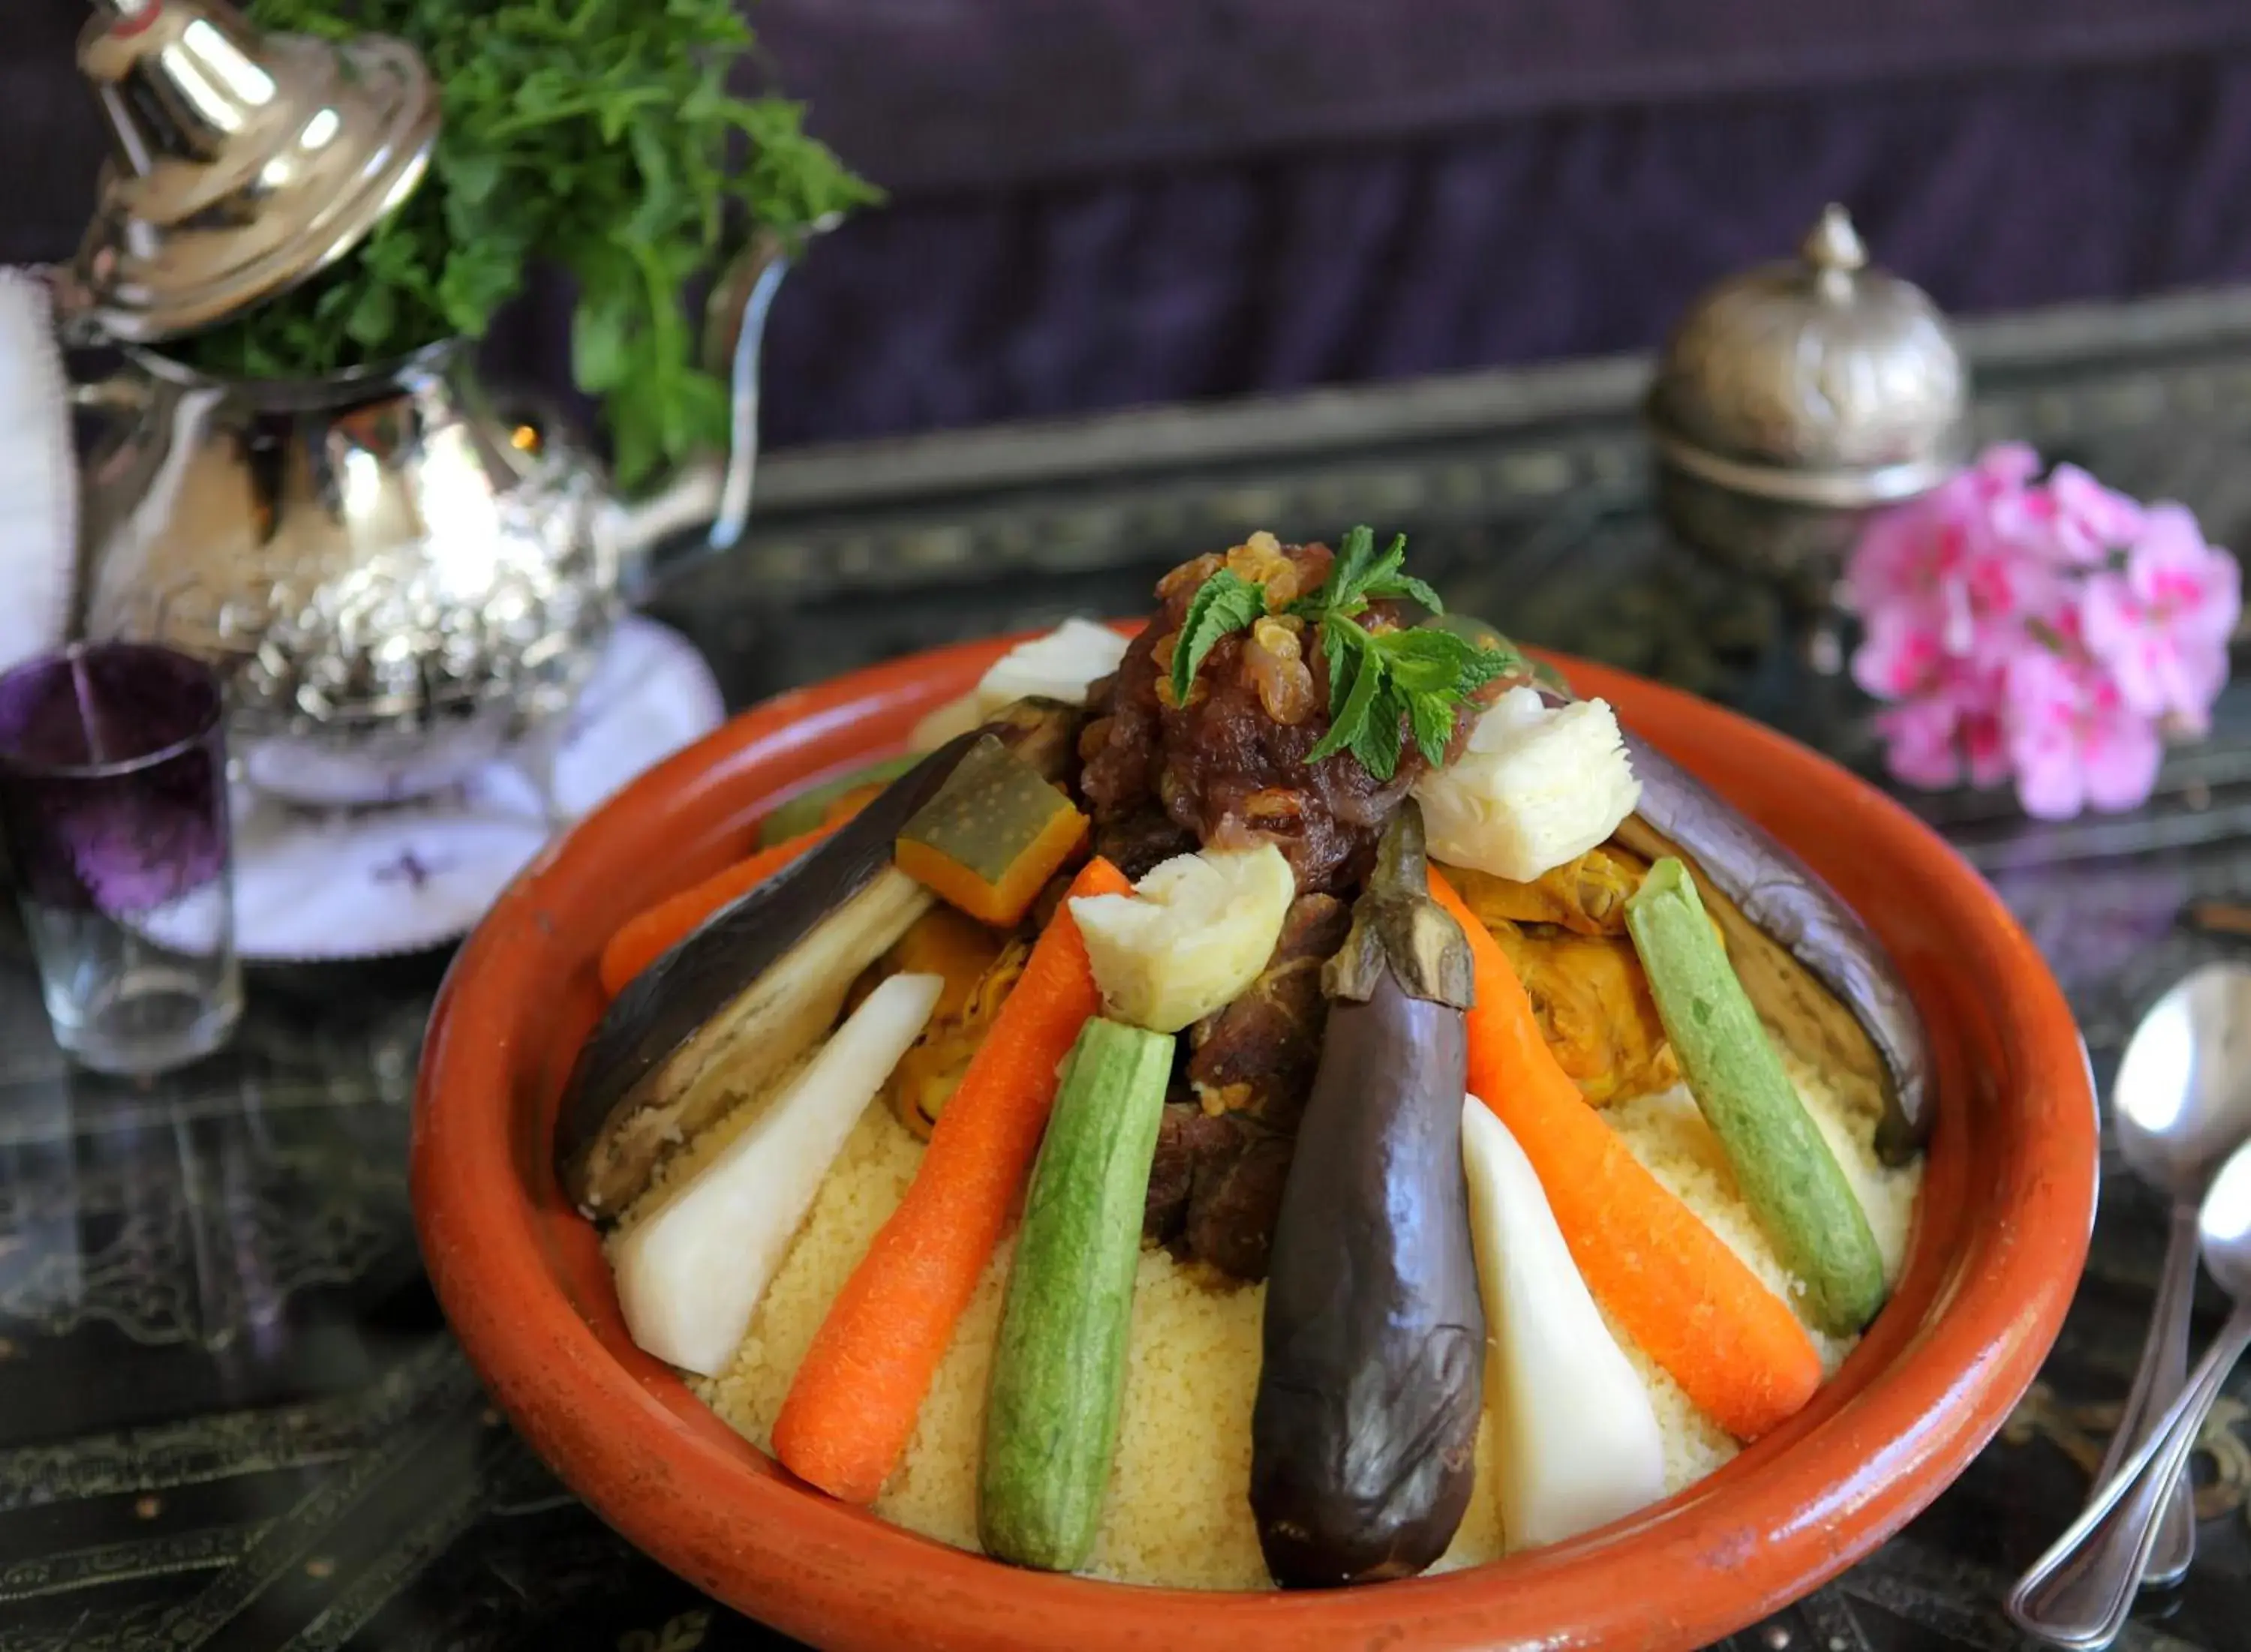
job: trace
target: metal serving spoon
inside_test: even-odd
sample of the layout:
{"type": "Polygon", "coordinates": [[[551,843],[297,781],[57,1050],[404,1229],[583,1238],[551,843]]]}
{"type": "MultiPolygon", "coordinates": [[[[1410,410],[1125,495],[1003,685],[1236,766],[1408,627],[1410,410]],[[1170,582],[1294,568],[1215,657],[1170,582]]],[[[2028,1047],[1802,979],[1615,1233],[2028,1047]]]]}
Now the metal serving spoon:
{"type": "Polygon", "coordinates": [[[2199,1215],[2204,1262],[2234,1302],[2234,1310],[2182,1393],[2166,1410],[2153,1437],[2144,1441],[2010,1596],[2006,1610],[2021,1628],[2061,1646],[2080,1650],[2105,1647],[2120,1634],[2157,1538],[2164,1504],[2173,1493],[2221,1387],[2251,1341],[2251,1144],[2237,1150],[2215,1176],[2199,1215]]]}
{"type": "MultiPolygon", "coordinates": [[[[2143,1018],[2127,1046],[2112,1091],[2116,1135],[2127,1165],[2139,1179],[2172,1196],[2169,1236],[2151,1321],[2133,1386],[2094,1483],[2103,1487],[2156,1428],[2157,1421],[2185,1386],[2197,1262],[2198,1206],[2220,1162],[2251,1136],[2251,966],[2218,962],[2198,969],[2169,989],[2143,1018]]],[[[2166,1503],[2144,1584],[2176,1583],[2188,1570],[2193,1557],[2195,1534],[2191,1487],[2185,1475],[2166,1503]]]]}

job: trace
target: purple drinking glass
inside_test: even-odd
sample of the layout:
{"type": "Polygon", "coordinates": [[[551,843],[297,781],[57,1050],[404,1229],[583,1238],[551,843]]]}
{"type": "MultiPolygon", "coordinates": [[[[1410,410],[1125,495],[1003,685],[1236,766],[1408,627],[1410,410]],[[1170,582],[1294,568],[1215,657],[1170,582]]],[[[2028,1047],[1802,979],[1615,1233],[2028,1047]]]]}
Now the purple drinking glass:
{"type": "Polygon", "coordinates": [[[136,643],[76,644],[0,675],[0,821],[54,1034],[66,1054],[96,1071],[146,1075],[181,1065],[220,1047],[239,1020],[243,993],[235,949],[221,685],[205,665],[169,648],[136,643]]]}

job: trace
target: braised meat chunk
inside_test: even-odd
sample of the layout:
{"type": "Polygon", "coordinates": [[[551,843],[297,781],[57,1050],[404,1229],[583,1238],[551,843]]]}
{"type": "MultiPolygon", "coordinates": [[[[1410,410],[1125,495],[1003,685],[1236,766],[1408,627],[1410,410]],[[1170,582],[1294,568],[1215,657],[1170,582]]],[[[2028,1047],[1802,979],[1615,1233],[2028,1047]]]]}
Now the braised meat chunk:
{"type": "Polygon", "coordinates": [[[1167,1102],[1160,1123],[1145,1206],[1144,1237],[1163,1243],[1176,1244],[1184,1231],[1197,1168],[1205,1160],[1226,1160],[1240,1148],[1234,1126],[1225,1117],[1209,1116],[1193,1101],[1174,1100],[1167,1102]]]}
{"type": "MultiPolygon", "coordinates": [[[[1204,847],[1227,848],[1271,840],[1288,857],[1300,890],[1344,892],[1365,875],[1377,837],[1426,765],[1410,743],[1390,780],[1379,782],[1347,752],[1310,764],[1305,760],[1329,728],[1327,667],[1316,635],[1284,609],[1325,581],[1333,556],[1326,545],[1283,545],[1270,534],[1258,534],[1225,555],[1201,556],[1173,570],[1159,584],[1160,613],[1132,645],[1082,741],[1084,791],[1092,809],[1098,844],[1125,833],[1123,822],[1158,812],[1204,847]],[[1204,659],[1184,704],[1174,701],[1170,676],[1173,651],[1195,592],[1221,568],[1264,587],[1268,613],[1248,628],[1220,638],[1204,659]]],[[[1369,608],[1361,623],[1377,630],[1399,622],[1391,605],[1369,608]]]]}
{"type": "Polygon", "coordinates": [[[1262,1279],[1298,1125],[1316,1068],[1328,1006],[1321,987],[1321,967],[1341,944],[1349,926],[1349,908],[1332,895],[1302,895],[1292,905],[1271,957],[1257,979],[1231,1004],[1192,1028],[1186,1074],[1189,1095],[1169,1104],[1160,1131],[1145,1213],[1144,1234],[1240,1279],[1262,1279]]]}
{"type": "Polygon", "coordinates": [[[1200,846],[1194,832],[1174,821],[1152,800],[1098,819],[1093,831],[1093,851],[1111,861],[1128,878],[1138,881],[1166,860],[1195,852],[1200,846]]]}
{"type": "Polygon", "coordinates": [[[1188,1078],[1205,1110],[1245,1115],[1281,1133],[1293,1132],[1317,1064],[1328,1007],[1322,989],[1321,967],[1343,943],[1350,924],[1350,908],[1333,895],[1306,895],[1297,897],[1285,918],[1272,956],[1257,980],[1229,1005],[1191,1030],[1188,1078]]]}

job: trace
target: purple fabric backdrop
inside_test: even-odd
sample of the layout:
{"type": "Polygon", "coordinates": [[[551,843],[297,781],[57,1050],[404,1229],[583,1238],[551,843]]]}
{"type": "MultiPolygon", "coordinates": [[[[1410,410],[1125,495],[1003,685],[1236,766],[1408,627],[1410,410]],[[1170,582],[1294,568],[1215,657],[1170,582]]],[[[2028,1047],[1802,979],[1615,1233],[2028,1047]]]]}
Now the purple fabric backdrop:
{"type": "Polygon", "coordinates": [[[877,434],[1115,404],[1430,372],[1650,344],[1707,281],[1757,259],[1788,252],[1825,199],[1849,204],[1881,260],[1927,286],[1943,307],[1963,313],[2108,297],[2251,277],[2251,54],[2095,68],[1526,117],[1463,131],[1267,161],[1218,162],[1109,179],[902,202],[821,245],[778,303],[770,347],[770,432],[777,443],[877,434]]]}
{"type": "Polygon", "coordinates": [[[761,0],[751,13],[786,84],[814,100],[815,126],[884,183],[913,194],[1224,159],[1379,139],[1445,135],[1506,118],[2067,66],[2251,47],[2251,4],[2230,0],[761,0]]]}
{"type": "MultiPolygon", "coordinates": [[[[2251,278],[2251,6],[2243,0],[770,0],[752,9],[781,83],[813,105],[813,126],[894,192],[894,204],[830,238],[784,289],[770,342],[767,436],[779,445],[1456,369],[1651,344],[1703,282],[1755,259],[1784,253],[1825,198],[1849,204],[1881,259],[1965,313],[2251,278]]],[[[0,55],[0,261],[61,257],[84,222],[100,142],[70,53],[85,0],[10,0],[9,45],[0,55]]],[[[493,341],[498,367],[553,391],[564,377],[564,294],[544,285],[493,341]]]]}

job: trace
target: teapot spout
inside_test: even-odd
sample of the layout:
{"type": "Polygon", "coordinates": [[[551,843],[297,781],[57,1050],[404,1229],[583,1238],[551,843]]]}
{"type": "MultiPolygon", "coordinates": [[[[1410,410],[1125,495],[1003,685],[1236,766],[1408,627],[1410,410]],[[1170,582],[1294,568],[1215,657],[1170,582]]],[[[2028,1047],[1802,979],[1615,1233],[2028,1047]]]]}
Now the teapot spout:
{"type": "Polygon", "coordinates": [[[611,498],[601,501],[596,520],[596,536],[604,543],[606,558],[618,570],[620,594],[629,607],[645,605],[661,581],[717,550],[711,533],[720,505],[726,465],[717,454],[705,454],[688,461],[657,490],[630,501],[611,498]]]}

